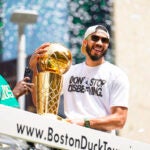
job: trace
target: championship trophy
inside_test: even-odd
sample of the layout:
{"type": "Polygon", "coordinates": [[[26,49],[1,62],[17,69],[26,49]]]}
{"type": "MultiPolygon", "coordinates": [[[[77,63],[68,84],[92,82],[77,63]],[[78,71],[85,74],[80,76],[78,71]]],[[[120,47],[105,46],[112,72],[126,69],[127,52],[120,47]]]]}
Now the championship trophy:
{"type": "Polygon", "coordinates": [[[47,52],[38,60],[38,64],[37,69],[38,67],[38,73],[36,79],[36,84],[35,82],[36,88],[36,101],[37,113],[40,114],[47,114],[55,118],[60,119],[62,118],[58,116],[58,111],[59,103],[61,92],[62,87],[63,79],[62,75],[66,72],[67,72],[71,65],[72,61],[72,56],[70,50],[58,43],[51,43],[49,47],[46,47],[47,52]]]}

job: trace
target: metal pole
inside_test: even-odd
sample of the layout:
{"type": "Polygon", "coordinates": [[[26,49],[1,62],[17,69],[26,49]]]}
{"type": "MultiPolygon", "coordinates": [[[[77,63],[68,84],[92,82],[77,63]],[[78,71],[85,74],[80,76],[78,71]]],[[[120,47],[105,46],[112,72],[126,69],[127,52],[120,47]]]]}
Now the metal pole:
{"type": "MultiPolygon", "coordinates": [[[[17,82],[23,79],[24,75],[24,72],[26,64],[26,49],[25,45],[26,43],[25,39],[25,35],[24,31],[25,25],[29,24],[33,24],[36,23],[38,15],[39,14],[35,11],[31,10],[16,10],[12,13],[11,20],[12,22],[18,24],[19,40],[18,46],[18,50],[17,67],[17,82]]],[[[25,109],[25,96],[21,96],[19,99],[20,107],[21,109],[25,109]]]]}
{"type": "MultiPolygon", "coordinates": [[[[17,67],[17,81],[19,81],[23,79],[25,66],[26,66],[26,53],[25,51],[26,47],[25,45],[26,41],[24,31],[25,25],[23,24],[19,24],[18,28],[19,27],[18,31],[19,29],[19,39],[18,48],[18,52],[17,67]]],[[[24,95],[22,96],[18,99],[20,104],[20,108],[24,110],[25,108],[25,97],[24,95]]]]}

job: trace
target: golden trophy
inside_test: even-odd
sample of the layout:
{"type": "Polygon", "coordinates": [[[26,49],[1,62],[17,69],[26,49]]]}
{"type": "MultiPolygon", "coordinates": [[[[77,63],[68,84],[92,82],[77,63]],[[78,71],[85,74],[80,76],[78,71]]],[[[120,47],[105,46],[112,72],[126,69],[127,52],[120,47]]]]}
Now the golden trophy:
{"type": "Polygon", "coordinates": [[[38,74],[36,78],[36,84],[35,82],[36,87],[36,91],[37,97],[36,95],[37,113],[40,114],[47,114],[53,116],[58,119],[59,119],[58,113],[59,101],[62,87],[63,79],[62,75],[66,72],[67,72],[71,65],[72,61],[72,56],[70,50],[58,43],[51,43],[49,47],[46,47],[47,51],[44,55],[44,56],[39,59],[38,62],[38,74]]]}

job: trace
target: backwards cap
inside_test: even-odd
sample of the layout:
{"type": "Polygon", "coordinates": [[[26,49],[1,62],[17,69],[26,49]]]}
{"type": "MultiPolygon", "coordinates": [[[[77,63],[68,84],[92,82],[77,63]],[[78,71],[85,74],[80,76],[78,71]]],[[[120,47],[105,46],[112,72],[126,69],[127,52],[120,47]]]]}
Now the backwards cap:
{"type": "Polygon", "coordinates": [[[85,39],[91,34],[95,32],[97,32],[95,31],[99,29],[105,31],[109,39],[109,36],[110,38],[108,30],[106,29],[107,28],[101,25],[95,25],[90,27],[86,30],[86,31],[84,35],[84,39],[85,39]]]}
{"type": "MultiPolygon", "coordinates": [[[[101,25],[93,25],[95,26],[90,26],[86,31],[84,35],[84,39],[85,39],[91,34],[97,31],[98,30],[103,30],[106,34],[109,39],[110,37],[109,33],[105,26],[101,25]]],[[[84,48],[83,44],[82,42],[81,50],[84,55],[86,54],[85,47],[84,48]]]]}

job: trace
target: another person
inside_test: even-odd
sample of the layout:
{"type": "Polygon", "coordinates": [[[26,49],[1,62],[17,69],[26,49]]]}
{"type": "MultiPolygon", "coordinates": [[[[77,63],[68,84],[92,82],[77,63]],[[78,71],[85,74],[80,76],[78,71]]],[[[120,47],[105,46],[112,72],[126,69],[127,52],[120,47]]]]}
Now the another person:
{"type": "Polygon", "coordinates": [[[27,81],[31,79],[28,77],[26,77],[22,80],[17,83],[13,89],[13,91],[10,87],[7,81],[0,75],[0,104],[1,104],[14,107],[19,107],[19,104],[17,100],[19,97],[25,94],[27,94],[28,91],[30,91],[31,93],[32,87],[34,84],[32,83],[27,83],[29,82],[27,81]]]}
{"type": "MultiPolygon", "coordinates": [[[[3,78],[1,74],[0,77],[0,104],[12,107],[18,108],[20,107],[18,102],[17,99],[21,96],[28,93],[30,91],[31,93],[32,89],[32,86],[35,84],[27,82],[31,79],[28,77],[24,77],[24,79],[18,82],[17,83],[13,89],[13,91],[10,87],[8,83],[4,78],[4,76],[3,78]]],[[[6,135],[1,135],[0,133],[0,146],[3,150],[3,143],[5,148],[8,143],[8,146],[10,141],[10,148],[14,149],[16,145],[22,148],[23,149],[25,148],[23,147],[28,147],[30,146],[23,141],[19,141],[18,139],[11,137],[10,137],[6,135]],[[6,143],[4,142],[7,141],[6,143]]]]}
{"type": "MultiPolygon", "coordinates": [[[[117,130],[122,128],[125,124],[127,118],[128,106],[129,84],[128,79],[126,75],[121,69],[105,60],[104,55],[105,57],[109,44],[110,36],[107,30],[104,26],[100,25],[96,25],[90,27],[86,30],[82,44],[82,49],[81,47],[82,53],[86,56],[85,62],[78,64],[72,65],[68,72],[64,74],[63,90],[64,98],[64,111],[68,122],[82,126],[85,126],[94,129],[109,132],[117,130]]],[[[38,60],[46,51],[46,47],[50,45],[50,43],[45,43],[37,49],[31,57],[30,62],[30,67],[33,72],[35,78],[38,72],[36,67],[38,60]]],[[[35,97],[34,93],[35,89],[33,89],[33,97],[35,97]]],[[[33,100],[35,104],[35,99],[33,99],[33,100]]]]}

